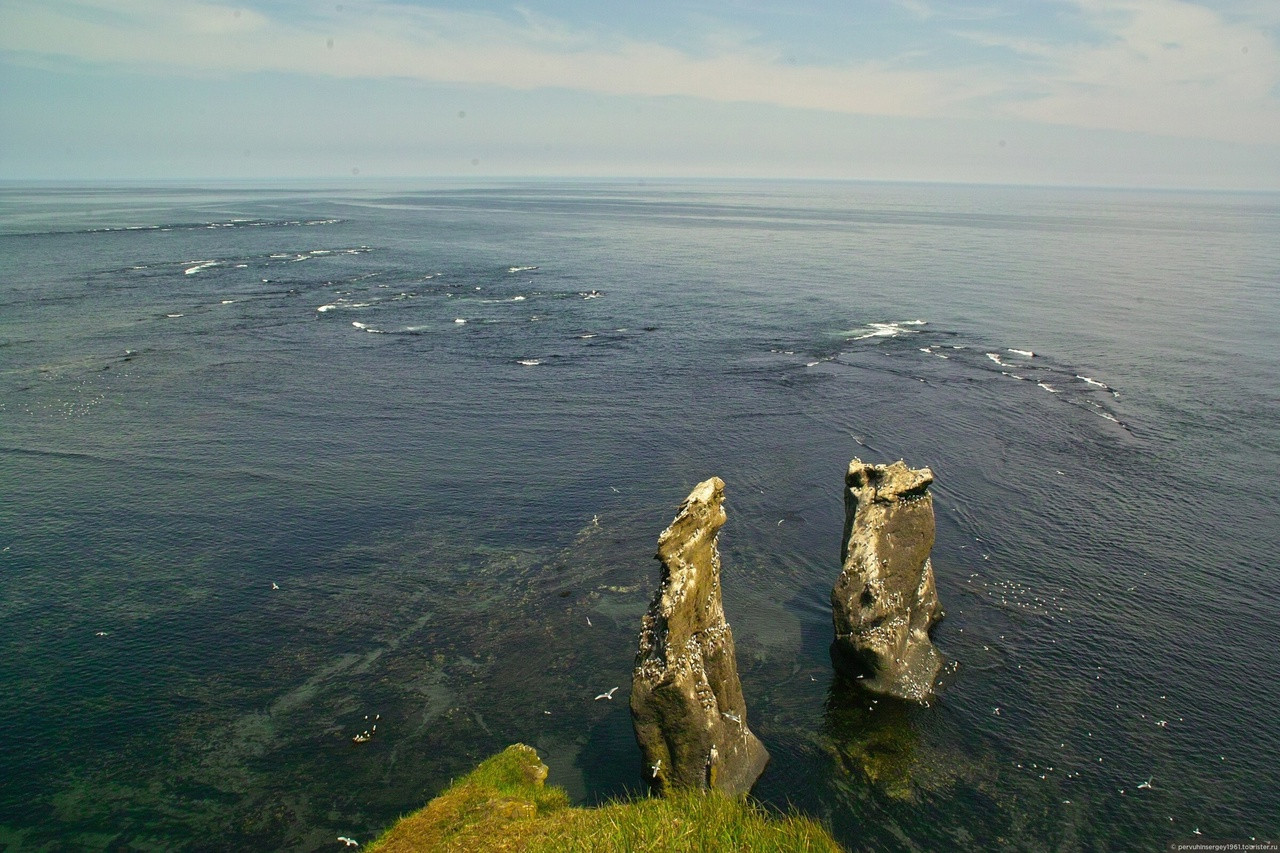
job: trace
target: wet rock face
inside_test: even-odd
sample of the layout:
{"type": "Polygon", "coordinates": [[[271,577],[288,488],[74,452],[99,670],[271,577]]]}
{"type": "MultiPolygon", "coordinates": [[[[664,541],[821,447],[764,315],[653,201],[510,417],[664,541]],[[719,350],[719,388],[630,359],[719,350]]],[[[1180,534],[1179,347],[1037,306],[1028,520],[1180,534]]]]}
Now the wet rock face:
{"type": "Polygon", "coordinates": [[[768,752],[747,726],[746,709],[737,672],[733,636],[722,609],[717,531],[725,522],[723,481],[713,477],[695,487],[668,528],[659,537],[657,558],[662,564],[660,587],[643,620],[630,700],[635,733],[645,761],[644,775],[655,789],[712,787],[736,794],[748,792],[769,760],[768,752]]]}
{"type": "Polygon", "coordinates": [[[850,464],[846,478],[846,521],[842,547],[843,567],[832,593],[835,638],[831,652],[836,669],[861,680],[863,686],[873,691],[919,701],[930,697],[943,660],[931,641],[928,633],[942,615],[929,556],[934,540],[935,526],[931,495],[927,491],[934,478],[930,469],[909,469],[902,460],[889,465],[868,465],[855,458],[850,464]]]}

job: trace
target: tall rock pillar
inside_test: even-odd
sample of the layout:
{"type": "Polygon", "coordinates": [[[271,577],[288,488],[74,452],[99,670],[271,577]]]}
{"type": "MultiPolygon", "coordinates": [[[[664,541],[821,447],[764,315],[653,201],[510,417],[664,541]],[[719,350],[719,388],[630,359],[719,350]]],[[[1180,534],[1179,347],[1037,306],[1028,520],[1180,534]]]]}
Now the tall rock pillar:
{"type": "Polygon", "coordinates": [[[643,620],[630,700],[636,738],[644,757],[646,777],[659,792],[674,788],[717,788],[735,795],[748,792],[769,760],[767,750],[747,726],[747,715],[736,663],[733,637],[722,608],[717,532],[725,521],[723,481],[715,477],[698,484],[685,500],[672,524],[659,535],[657,559],[662,563],[660,587],[643,620]]]}
{"type": "Polygon", "coordinates": [[[930,559],[935,533],[934,513],[928,487],[934,480],[929,468],[909,469],[902,460],[889,465],[869,465],[855,458],[849,465],[845,486],[846,519],[842,547],[843,567],[832,592],[835,639],[831,649],[834,666],[847,675],[862,678],[862,686],[876,692],[919,701],[932,696],[934,681],[943,662],[928,633],[942,615],[930,559]]]}

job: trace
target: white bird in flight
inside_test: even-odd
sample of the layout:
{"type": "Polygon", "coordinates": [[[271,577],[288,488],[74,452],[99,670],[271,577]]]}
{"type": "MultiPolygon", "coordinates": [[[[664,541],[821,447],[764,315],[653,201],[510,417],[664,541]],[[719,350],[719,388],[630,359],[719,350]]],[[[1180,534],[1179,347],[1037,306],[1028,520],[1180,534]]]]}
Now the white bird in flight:
{"type": "Polygon", "coordinates": [[[619,687],[615,686],[606,692],[598,695],[594,697],[595,701],[604,700],[612,700],[614,694],[619,687]]]}

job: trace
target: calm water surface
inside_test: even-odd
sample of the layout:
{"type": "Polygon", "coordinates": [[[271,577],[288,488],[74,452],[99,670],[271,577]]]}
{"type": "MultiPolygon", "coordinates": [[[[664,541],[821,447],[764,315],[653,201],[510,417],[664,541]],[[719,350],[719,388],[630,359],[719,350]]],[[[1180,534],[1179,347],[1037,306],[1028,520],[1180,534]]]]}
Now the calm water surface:
{"type": "Polygon", "coordinates": [[[755,796],[823,819],[850,850],[1162,850],[1169,840],[1280,836],[1279,566],[1280,516],[1280,196],[860,184],[518,183],[292,188],[0,187],[0,850],[328,850],[340,834],[366,841],[487,755],[516,740],[534,745],[578,803],[638,792],[641,768],[625,702],[591,698],[629,680],[641,615],[656,584],[655,539],[692,485],[715,473],[728,483],[724,589],[753,727],[774,755],[755,796]],[[938,527],[934,564],[947,617],[935,637],[950,661],[941,698],[927,707],[871,701],[832,679],[829,592],[839,568],[842,472],[852,456],[933,467],[938,527]]]}

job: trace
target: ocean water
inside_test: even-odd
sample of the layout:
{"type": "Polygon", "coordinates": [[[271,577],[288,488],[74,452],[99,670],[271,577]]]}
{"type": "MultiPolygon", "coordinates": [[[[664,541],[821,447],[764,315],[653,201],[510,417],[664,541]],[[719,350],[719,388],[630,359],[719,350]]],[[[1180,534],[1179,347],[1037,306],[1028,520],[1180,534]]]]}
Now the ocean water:
{"type": "Polygon", "coordinates": [[[754,796],[822,819],[850,850],[1161,850],[1174,839],[1280,837],[1280,616],[1280,354],[1280,195],[927,186],[922,184],[535,182],[169,187],[2,186],[0,202],[0,850],[331,850],[340,834],[366,841],[488,755],[515,741],[534,745],[579,804],[644,790],[625,698],[642,614],[657,583],[656,538],[694,483],[716,474],[728,483],[723,582],[752,727],[773,754],[754,796]],[[851,457],[932,467],[938,531],[933,560],[946,617],[934,637],[949,662],[940,698],[926,706],[870,699],[832,678],[829,594],[839,568],[843,472],[851,457]]]}

